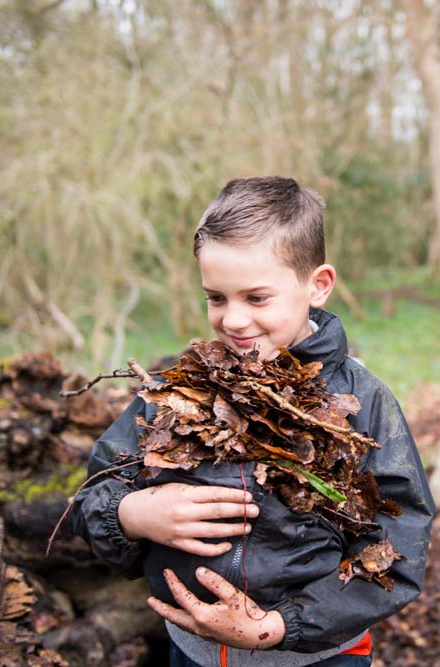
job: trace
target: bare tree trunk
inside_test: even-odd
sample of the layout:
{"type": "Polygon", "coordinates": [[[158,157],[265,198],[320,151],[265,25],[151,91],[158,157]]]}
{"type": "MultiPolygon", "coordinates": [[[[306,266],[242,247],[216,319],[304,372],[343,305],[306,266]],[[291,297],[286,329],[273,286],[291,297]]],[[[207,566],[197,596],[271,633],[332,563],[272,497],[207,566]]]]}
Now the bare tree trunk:
{"type": "Polygon", "coordinates": [[[430,154],[432,183],[436,224],[429,252],[429,264],[437,273],[440,268],[440,42],[438,38],[438,27],[440,15],[440,8],[436,4],[432,10],[428,9],[423,0],[401,0],[407,19],[407,32],[413,53],[416,67],[421,80],[429,112],[430,122],[429,128],[430,136],[430,154]]]}

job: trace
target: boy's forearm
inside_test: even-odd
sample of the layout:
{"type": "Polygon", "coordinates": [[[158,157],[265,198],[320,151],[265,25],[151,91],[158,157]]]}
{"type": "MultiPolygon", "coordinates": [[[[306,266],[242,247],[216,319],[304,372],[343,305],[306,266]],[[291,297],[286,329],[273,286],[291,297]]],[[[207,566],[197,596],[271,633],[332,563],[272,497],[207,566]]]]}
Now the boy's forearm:
{"type": "Polygon", "coordinates": [[[118,507],[121,501],[130,491],[124,484],[116,480],[108,479],[88,489],[83,490],[76,499],[72,509],[71,519],[74,532],[82,536],[89,545],[94,554],[105,563],[130,579],[143,577],[144,541],[129,541],[121,529],[118,517],[118,507]]]}

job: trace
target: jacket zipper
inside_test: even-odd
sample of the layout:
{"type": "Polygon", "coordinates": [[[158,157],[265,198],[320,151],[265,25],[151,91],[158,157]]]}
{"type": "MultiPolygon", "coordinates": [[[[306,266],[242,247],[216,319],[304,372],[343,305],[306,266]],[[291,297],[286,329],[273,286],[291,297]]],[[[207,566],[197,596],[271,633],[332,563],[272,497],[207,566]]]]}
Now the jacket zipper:
{"type": "Polygon", "coordinates": [[[237,585],[239,576],[241,572],[242,559],[243,551],[243,543],[241,539],[235,546],[234,550],[230,564],[230,575],[228,578],[233,585],[237,585]]]}

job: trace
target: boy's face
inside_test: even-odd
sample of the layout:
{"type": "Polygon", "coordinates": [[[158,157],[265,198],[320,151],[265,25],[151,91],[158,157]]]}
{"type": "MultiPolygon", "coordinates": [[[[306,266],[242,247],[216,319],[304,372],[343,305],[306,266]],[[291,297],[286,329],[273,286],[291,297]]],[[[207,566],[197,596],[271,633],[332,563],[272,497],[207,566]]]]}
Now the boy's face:
{"type": "Polygon", "coordinates": [[[313,278],[300,282],[295,271],[282,261],[271,249],[270,239],[264,239],[244,247],[216,241],[206,242],[200,250],[198,259],[202,278],[202,284],[207,296],[209,321],[218,339],[227,344],[240,354],[250,351],[255,347],[259,350],[261,360],[270,360],[276,357],[280,348],[300,342],[311,333],[309,325],[309,308],[312,304],[313,278]]]}

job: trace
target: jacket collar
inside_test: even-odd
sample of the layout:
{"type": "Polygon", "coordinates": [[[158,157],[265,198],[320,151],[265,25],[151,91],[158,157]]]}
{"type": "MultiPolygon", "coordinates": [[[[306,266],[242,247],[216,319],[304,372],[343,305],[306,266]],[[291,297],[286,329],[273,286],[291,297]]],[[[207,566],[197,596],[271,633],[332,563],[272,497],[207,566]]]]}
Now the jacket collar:
{"type": "Polygon", "coordinates": [[[339,318],[334,314],[321,309],[310,309],[310,317],[319,327],[317,331],[306,338],[296,345],[288,348],[291,353],[300,360],[302,364],[308,363],[314,361],[321,361],[323,365],[320,376],[327,380],[332,376],[335,371],[346,358],[348,351],[346,336],[339,318]]]}

